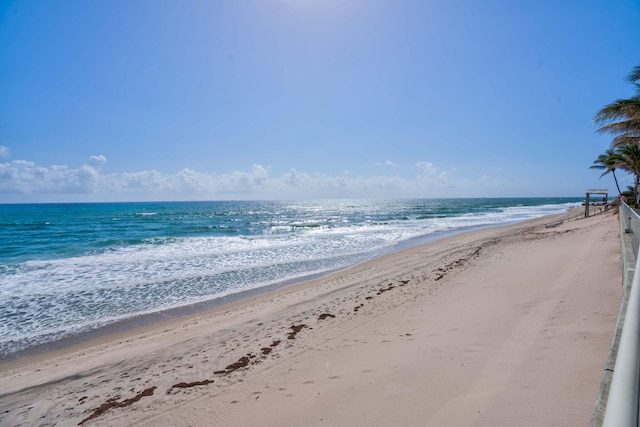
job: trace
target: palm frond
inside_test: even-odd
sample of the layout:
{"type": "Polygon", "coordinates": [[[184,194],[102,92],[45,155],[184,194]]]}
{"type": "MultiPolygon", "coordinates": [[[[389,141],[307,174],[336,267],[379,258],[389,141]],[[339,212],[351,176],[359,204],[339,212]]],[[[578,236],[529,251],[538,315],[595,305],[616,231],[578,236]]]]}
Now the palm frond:
{"type": "Polygon", "coordinates": [[[630,74],[628,76],[626,80],[631,83],[636,83],[640,82],[640,66],[635,66],[632,70],[630,74]]]}
{"type": "Polygon", "coordinates": [[[611,122],[616,120],[627,119],[631,119],[635,118],[640,119],[640,96],[636,96],[628,99],[619,99],[612,103],[607,105],[597,112],[593,120],[597,123],[611,122]]]}
{"type": "Polygon", "coordinates": [[[624,159],[617,149],[607,149],[604,154],[599,155],[590,168],[595,169],[604,169],[604,172],[600,176],[600,178],[610,173],[611,173],[613,177],[619,194],[621,193],[618,181],[615,172],[617,166],[618,168],[618,163],[623,161],[624,159]]]}
{"type": "Polygon", "coordinates": [[[637,136],[640,132],[640,119],[628,119],[630,120],[625,120],[607,124],[597,129],[597,132],[602,133],[627,134],[630,136],[637,136]]]}
{"type": "Polygon", "coordinates": [[[607,149],[604,154],[599,155],[597,159],[594,161],[592,166],[589,167],[592,169],[607,169],[601,175],[601,177],[611,172],[615,171],[617,163],[625,159],[616,151],[611,149],[607,149]]]}
{"type": "Polygon", "coordinates": [[[635,134],[631,133],[624,134],[616,136],[612,141],[611,146],[615,148],[632,145],[640,145],[640,133],[636,132],[635,134]]]}
{"type": "Polygon", "coordinates": [[[630,172],[636,175],[640,175],[640,146],[637,145],[623,146],[616,150],[616,153],[620,155],[621,159],[616,162],[616,167],[623,170],[630,172]]]}

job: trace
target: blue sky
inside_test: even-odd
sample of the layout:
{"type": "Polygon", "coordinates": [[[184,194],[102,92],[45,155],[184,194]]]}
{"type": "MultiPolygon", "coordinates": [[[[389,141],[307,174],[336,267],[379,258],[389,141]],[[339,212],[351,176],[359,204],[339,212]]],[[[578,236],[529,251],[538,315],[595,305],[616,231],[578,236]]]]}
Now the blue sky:
{"type": "MultiPolygon", "coordinates": [[[[65,1],[0,1],[0,202],[268,199],[359,197],[374,198],[419,197],[581,196],[589,188],[615,188],[612,178],[588,167],[609,146],[610,136],[596,134],[592,118],[599,107],[634,93],[625,77],[640,61],[640,1],[355,0],[65,1]]],[[[623,185],[631,184],[631,177],[619,174],[623,185]]]]}

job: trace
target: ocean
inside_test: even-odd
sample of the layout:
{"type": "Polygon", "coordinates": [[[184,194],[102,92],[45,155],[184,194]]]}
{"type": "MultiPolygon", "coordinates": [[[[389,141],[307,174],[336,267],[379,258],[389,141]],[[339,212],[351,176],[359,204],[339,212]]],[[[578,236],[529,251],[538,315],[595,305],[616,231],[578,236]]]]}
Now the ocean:
{"type": "Polygon", "coordinates": [[[482,227],[502,225],[562,212],[581,203],[583,198],[490,198],[484,199],[423,199],[376,201],[368,200],[181,202],[64,204],[0,204],[0,360],[8,360],[28,350],[55,348],[55,344],[116,324],[197,304],[221,302],[242,292],[282,285],[347,267],[401,248],[430,241],[448,234],[482,227]]]}

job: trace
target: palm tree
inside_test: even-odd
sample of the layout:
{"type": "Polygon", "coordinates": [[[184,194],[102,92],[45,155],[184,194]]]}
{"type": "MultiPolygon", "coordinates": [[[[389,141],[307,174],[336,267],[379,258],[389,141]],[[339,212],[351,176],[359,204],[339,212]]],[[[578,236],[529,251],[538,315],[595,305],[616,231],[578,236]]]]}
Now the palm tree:
{"type": "Polygon", "coordinates": [[[640,144],[640,66],[636,66],[626,79],[636,87],[636,95],[628,99],[619,99],[612,103],[602,108],[596,115],[594,119],[595,122],[602,125],[597,132],[606,132],[616,135],[612,142],[612,147],[620,147],[628,145],[635,145],[640,144]]]}
{"type": "Polygon", "coordinates": [[[622,195],[619,185],[615,172],[617,163],[624,158],[616,152],[616,151],[612,149],[608,149],[595,160],[590,168],[595,169],[604,169],[604,171],[601,175],[600,178],[608,174],[608,173],[612,173],[619,195],[622,195]]]}
{"type": "Polygon", "coordinates": [[[616,167],[618,168],[634,174],[634,201],[635,205],[639,205],[639,200],[638,187],[640,183],[640,145],[630,145],[628,146],[621,147],[616,150],[616,154],[620,156],[619,160],[616,161],[616,167]]]}

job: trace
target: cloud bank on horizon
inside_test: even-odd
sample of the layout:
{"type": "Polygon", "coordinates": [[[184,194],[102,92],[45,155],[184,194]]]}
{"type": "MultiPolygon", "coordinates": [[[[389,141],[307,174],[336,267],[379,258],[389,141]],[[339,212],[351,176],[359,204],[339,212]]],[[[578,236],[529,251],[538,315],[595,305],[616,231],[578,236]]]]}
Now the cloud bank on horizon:
{"type": "MultiPolygon", "coordinates": [[[[95,201],[195,200],[313,198],[370,198],[424,197],[426,193],[433,197],[464,197],[470,194],[471,183],[463,179],[456,178],[455,170],[442,170],[430,162],[417,162],[409,167],[415,171],[412,179],[393,175],[359,176],[345,171],[342,175],[313,174],[293,169],[276,176],[272,174],[270,168],[256,163],[250,170],[219,174],[212,172],[200,172],[187,167],[174,174],[165,174],[153,169],[135,172],[109,173],[101,172],[108,159],[103,155],[93,155],[81,166],[74,168],[67,165],[42,166],[27,160],[14,160],[0,163],[0,194],[4,202],[22,202],[45,201],[60,202],[81,200],[95,201]]],[[[474,192],[479,186],[488,192],[499,192],[505,183],[491,177],[483,176],[473,182],[474,192]]],[[[9,157],[10,147],[0,146],[0,157],[9,157]]],[[[380,165],[396,168],[402,166],[388,159],[380,165]]]]}

